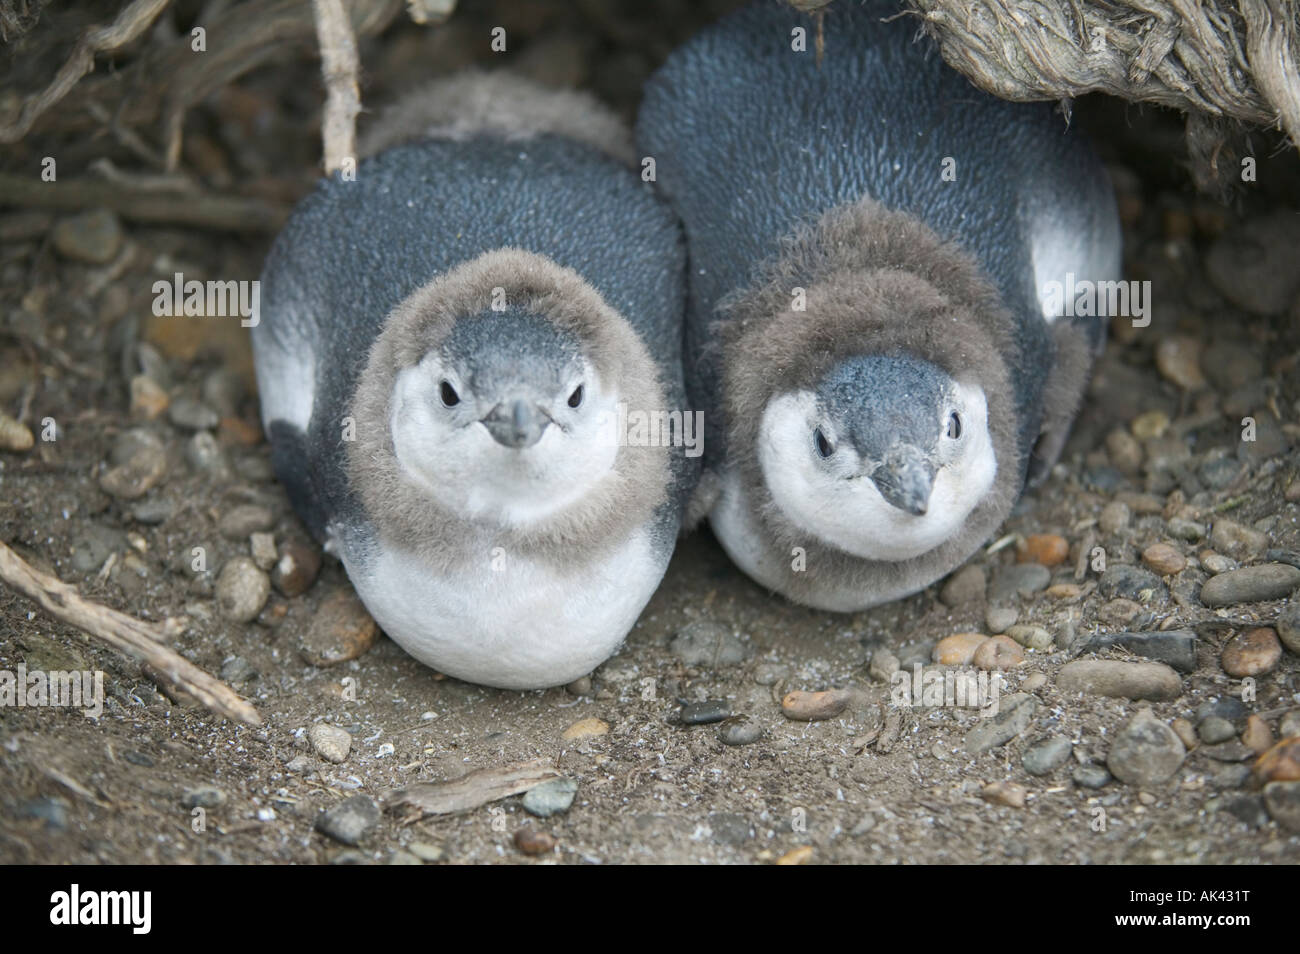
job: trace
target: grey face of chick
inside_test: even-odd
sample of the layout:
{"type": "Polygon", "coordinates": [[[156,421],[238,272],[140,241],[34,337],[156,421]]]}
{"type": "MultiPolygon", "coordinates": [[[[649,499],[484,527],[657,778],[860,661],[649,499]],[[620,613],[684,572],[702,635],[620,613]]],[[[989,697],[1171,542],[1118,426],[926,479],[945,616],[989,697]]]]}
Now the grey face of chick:
{"type": "Polygon", "coordinates": [[[549,426],[565,426],[555,413],[557,405],[578,409],[586,396],[578,343],[547,320],[531,313],[509,310],[487,313],[458,321],[441,347],[443,374],[436,399],[466,425],[481,424],[501,447],[523,450],[540,442],[549,426]]]}
{"type": "Polygon", "coordinates": [[[825,378],[816,392],[826,420],[815,429],[812,438],[817,456],[830,461],[847,441],[861,462],[861,475],[870,479],[887,503],[915,517],[926,514],[941,458],[939,446],[942,438],[960,438],[963,424],[960,412],[951,407],[956,384],[949,375],[931,363],[909,355],[868,355],[841,362],[825,378]]]}

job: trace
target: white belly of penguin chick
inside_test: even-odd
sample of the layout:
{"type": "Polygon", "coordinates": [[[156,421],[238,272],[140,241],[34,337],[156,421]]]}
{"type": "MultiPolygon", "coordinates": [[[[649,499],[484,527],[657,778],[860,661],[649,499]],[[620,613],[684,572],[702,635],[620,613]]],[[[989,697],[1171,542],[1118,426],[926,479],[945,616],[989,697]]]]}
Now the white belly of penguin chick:
{"type": "Polygon", "coordinates": [[[499,569],[490,569],[493,557],[485,552],[483,565],[466,566],[440,575],[431,572],[415,553],[389,544],[383,547],[368,570],[344,557],[344,562],[362,600],[385,632],[413,657],[439,671],[470,682],[510,689],[535,689],[565,684],[591,672],[617,649],[662,578],[668,559],[656,555],[647,530],[641,529],[624,544],[587,563],[559,572],[555,567],[505,553],[497,555],[499,569]]]}

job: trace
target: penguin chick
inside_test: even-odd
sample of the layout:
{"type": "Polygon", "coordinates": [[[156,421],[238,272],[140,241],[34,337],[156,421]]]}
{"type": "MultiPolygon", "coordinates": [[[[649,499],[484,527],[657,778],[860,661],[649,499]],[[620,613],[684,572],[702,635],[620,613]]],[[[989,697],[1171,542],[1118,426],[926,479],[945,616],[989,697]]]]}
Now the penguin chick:
{"type": "Polygon", "coordinates": [[[888,1],[833,6],[825,16],[825,52],[821,65],[793,39],[810,34],[815,22],[777,2],[760,3],[729,16],[676,50],[648,84],[638,122],[638,145],[656,163],[658,183],[682,217],[690,255],[686,371],[692,399],[714,422],[700,488],[715,534],[733,559],[756,580],[802,604],[852,612],[918,591],[967,559],[1007,516],[1026,484],[1042,478],[1059,454],[1104,334],[1102,318],[1067,316],[1049,282],[1114,280],[1119,276],[1119,232],[1113,192],[1094,154],[1044,105],[1006,103],[976,90],[921,41],[888,1]]]}
{"type": "Polygon", "coordinates": [[[618,647],[663,576],[695,474],[680,445],[632,443],[617,433],[624,409],[652,412],[684,405],[681,360],[684,249],[675,216],[626,165],[628,135],[610,113],[585,94],[547,92],[520,79],[478,74],[431,85],[386,119],[351,181],[335,175],[301,203],[272,247],[262,278],[263,313],[253,340],[264,422],[277,474],[309,529],[341,560],[361,599],[385,632],[417,659],[450,675],[491,686],[529,689],[566,683],[592,670],[618,647]]]}

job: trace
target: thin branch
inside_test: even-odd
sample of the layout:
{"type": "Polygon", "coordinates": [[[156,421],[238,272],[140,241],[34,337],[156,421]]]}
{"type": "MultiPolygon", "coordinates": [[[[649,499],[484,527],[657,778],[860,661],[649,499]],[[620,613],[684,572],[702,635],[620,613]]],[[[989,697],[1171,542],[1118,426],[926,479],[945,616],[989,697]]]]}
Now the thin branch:
{"type": "Polygon", "coordinates": [[[322,130],[325,173],[331,174],[342,168],[345,162],[356,162],[355,123],[360,106],[357,76],[359,67],[357,50],[350,20],[343,8],[341,0],[313,0],[313,9],[322,65],[322,74],[327,94],[322,130]]]}
{"type": "Polygon", "coordinates": [[[83,598],[74,587],[32,567],[4,543],[0,543],[0,580],[38,604],[50,615],[103,641],[119,651],[145,664],[152,676],[163,686],[191,696],[217,714],[252,725],[262,724],[257,710],[226,685],[165,646],[163,640],[174,634],[178,626],[173,620],[163,625],[150,624],[83,598]]]}
{"type": "Polygon", "coordinates": [[[46,183],[35,177],[0,173],[0,206],[74,211],[95,207],[106,207],[129,220],[148,223],[171,224],[238,232],[275,232],[281,228],[288,215],[288,206],[263,200],[201,192],[187,193],[181,202],[173,195],[150,188],[127,187],[121,183],[91,181],[84,179],[46,183]]]}
{"type": "Polygon", "coordinates": [[[13,143],[22,139],[39,116],[66,96],[79,80],[94,69],[94,58],[97,53],[115,51],[144,33],[168,4],[170,0],[135,0],[122,11],[111,25],[92,27],[83,32],[63,66],[45,89],[26,99],[16,120],[7,124],[0,124],[0,142],[13,143]]]}

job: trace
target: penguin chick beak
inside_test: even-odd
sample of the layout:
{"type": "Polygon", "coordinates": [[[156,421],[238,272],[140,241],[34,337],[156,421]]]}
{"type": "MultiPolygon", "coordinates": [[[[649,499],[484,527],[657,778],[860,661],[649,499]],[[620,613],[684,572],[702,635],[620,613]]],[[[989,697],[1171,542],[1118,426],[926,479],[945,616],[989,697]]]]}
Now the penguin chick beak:
{"type": "Polygon", "coordinates": [[[887,455],[884,461],[870,476],[883,498],[893,506],[915,516],[921,516],[926,513],[935,477],[935,469],[916,448],[908,445],[896,445],[887,455]]]}
{"type": "Polygon", "coordinates": [[[481,421],[494,439],[504,447],[521,450],[533,446],[540,440],[550,421],[533,403],[522,399],[502,401],[481,421]]]}

